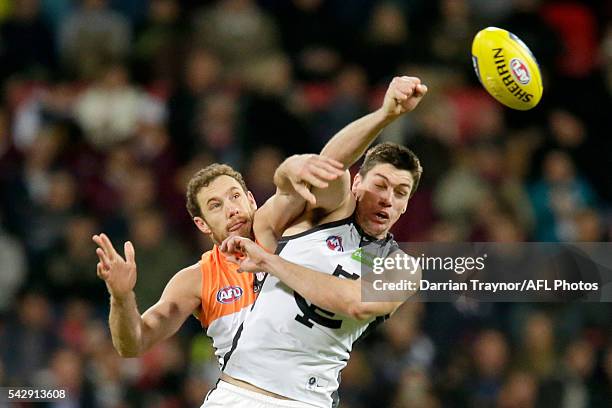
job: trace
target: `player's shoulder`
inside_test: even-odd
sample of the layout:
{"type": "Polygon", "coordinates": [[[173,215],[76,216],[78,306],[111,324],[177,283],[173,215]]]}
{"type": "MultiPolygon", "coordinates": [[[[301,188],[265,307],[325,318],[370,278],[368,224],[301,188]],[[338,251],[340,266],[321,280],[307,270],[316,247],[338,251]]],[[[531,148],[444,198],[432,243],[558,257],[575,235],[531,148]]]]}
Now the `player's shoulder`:
{"type": "Polygon", "coordinates": [[[326,212],[325,210],[317,208],[306,211],[301,217],[296,220],[293,225],[286,230],[283,236],[292,236],[316,229],[322,229],[328,227],[332,227],[344,223],[348,223],[354,212],[354,206],[343,206],[331,212],[326,212]]]}
{"type": "Polygon", "coordinates": [[[200,298],[200,290],[202,279],[200,268],[200,262],[197,262],[178,271],[169,281],[162,297],[178,299],[176,298],[186,299],[195,297],[200,298]]]}
{"type": "Polygon", "coordinates": [[[181,282],[194,283],[201,280],[201,260],[197,262],[178,271],[175,275],[173,279],[177,279],[181,281],[181,282]]]}

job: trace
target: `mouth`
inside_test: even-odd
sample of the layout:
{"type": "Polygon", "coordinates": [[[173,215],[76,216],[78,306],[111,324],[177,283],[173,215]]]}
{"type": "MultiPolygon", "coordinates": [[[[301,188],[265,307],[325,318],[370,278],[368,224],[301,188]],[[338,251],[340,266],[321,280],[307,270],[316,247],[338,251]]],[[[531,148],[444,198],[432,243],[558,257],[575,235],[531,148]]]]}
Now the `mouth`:
{"type": "Polygon", "coordinates": [[[388,221],[389,219],[389,215],[387,212],[383,211],[379,211],[374,214],[374,220],[379,223],[384,223],[388,221]]]}
{"type": "Polygon", "coordinates": [[[230,232],[234,232],[237,231],[241,228],[246,224],[246,221],[244,220],[230,224],[227,229],[229,233],[230,232]]]}

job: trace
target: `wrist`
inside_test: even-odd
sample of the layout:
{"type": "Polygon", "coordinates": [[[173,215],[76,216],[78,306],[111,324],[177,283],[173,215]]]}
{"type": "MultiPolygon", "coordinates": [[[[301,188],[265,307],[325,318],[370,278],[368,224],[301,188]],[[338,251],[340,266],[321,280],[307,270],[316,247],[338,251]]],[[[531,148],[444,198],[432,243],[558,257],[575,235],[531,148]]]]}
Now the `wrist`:
{"type": "Polygon", "coordinates": [[[272,254],[266,254],[262,260],[261,265],[261,269],[265,272],[269,273],[272,275],[277,276],[277,272],[282,269],[282,259],[278,255],[272,254]]]}
{"type": "Polygon", "coordinates": [[[376,120],[376,122],[381,129],[385,127],[394,121],[399,115],[396,114],[392,112],[387,111],[384,107],[382,107],[377,110],[374,113],[376,120]]]}
{"type": "Polygon", "coordinates": [[[129,302],[135,300],[135,294],[133,290],[126,294],[122,295],[111,294],[111,304],[118,306],[122,306],[129,302]]]}

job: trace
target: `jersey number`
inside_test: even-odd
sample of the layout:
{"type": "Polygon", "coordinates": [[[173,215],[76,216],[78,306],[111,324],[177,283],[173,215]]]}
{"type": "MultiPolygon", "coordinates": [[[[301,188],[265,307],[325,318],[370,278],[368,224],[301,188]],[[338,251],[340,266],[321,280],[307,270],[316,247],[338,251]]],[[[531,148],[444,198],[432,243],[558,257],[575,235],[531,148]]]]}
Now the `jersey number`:
{"type": "MultiPolygon", "coordinates": [[[[301,295],[294,291],[294,297],[297,305],[304,315],[296,315],[295,320],[303,324],[309,328],[313,328],[313,322],[331,329],[339,329],[342,325],[342,320],[331,318],[336,315],[313,304],[309,304],[301,295]]],[[[333,276],[342,277],[353,280],[357,280],[359,275],[350,273],[344,270],[341,265],[338,265],[334,271],[333,276]]]]}

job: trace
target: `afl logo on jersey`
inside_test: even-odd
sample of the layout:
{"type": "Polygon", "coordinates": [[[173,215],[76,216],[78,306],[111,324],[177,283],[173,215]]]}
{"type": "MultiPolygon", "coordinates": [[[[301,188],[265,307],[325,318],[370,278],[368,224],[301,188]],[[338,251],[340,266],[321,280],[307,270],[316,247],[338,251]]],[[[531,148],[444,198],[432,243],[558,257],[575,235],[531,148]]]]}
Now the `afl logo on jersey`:
{"type": "Polygon", "coordinates": [[[327,246],[330,250],[338,252],[342,252],[344,251],[342,243],[342,238],[339,236],[331,236],[326,239],[327,246]]]}
{"type": "Polygon", "coordinates": [[[243,288],[236,286],[230,286],[220,289],[217,293],[216,298],[219,303],[226,304],[232,303],[240,299],[243,294],[243,288]]]}

